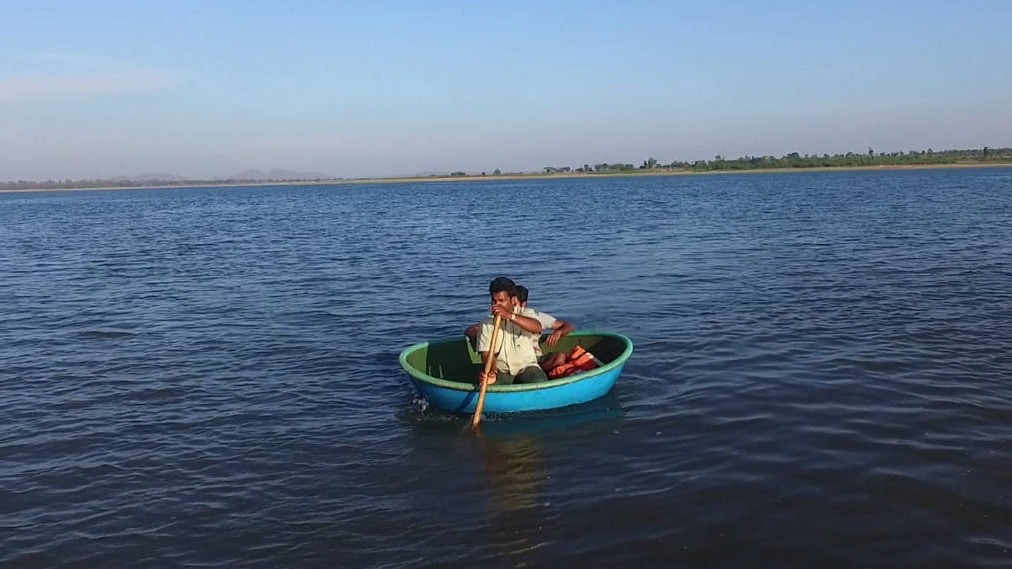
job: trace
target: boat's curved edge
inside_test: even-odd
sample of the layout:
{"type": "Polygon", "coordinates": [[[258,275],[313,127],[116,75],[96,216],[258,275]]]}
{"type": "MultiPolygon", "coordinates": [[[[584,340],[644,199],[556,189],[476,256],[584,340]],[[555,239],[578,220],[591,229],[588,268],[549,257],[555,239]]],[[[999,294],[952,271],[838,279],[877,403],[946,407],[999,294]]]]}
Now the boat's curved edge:
{"type": "MultiPolygon", "coordinates": [[[[529,384],[493,385],[488,387],[488,392],[503,393],[508,393],[543,390],[562,386],[593,378],[610,372],[623,366],[633,352],[633,342],[626,336],[615,332],[593,331],[574,331],[568,336],[605,336],[621,339],[626,346],[621,354],[613,360],[602,367],[560,379],[547,382],[529,384]]],[[[416,380],[435,387],[457,391],[467,392],[478,391],[479,386],[475,384],[450,381],[428,375],[407,364],[407,356],[415,351],[439,342],[458,341],[457,337],[434,341],[417,343],[406,348],[399,353],[399,362],[402,369],[416,380]]]]}

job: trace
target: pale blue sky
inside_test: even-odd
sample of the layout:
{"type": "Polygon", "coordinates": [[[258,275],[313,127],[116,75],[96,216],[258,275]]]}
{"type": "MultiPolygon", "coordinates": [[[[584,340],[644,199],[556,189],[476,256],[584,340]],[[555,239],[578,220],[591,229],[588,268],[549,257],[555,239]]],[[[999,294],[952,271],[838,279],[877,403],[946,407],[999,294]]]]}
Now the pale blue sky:
{"type": "Polygon", "coordinates": [[[1012,2],[998,0],[689,2],[663,1],[283,1],[63,2],[0,0],[0,180],[84,178],[160,172],[196,177],[218,177],[248,168],[313,170],[340,177],[382,176],[431,171],[526,171],[588,163],[691,160],[723,156],[810,153],[1012,146],[1012,77],[1006,57],[1012,52],[1012,2]]]}

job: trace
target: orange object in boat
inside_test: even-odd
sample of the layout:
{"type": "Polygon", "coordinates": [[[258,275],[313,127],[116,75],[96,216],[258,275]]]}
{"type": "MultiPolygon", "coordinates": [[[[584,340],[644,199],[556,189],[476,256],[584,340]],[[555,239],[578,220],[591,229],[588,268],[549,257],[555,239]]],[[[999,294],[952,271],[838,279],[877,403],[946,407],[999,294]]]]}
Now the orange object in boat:
{"type": "Polygon", "coordinates": [[[574,347],[567,356],[567,361],[555,367],[548,371],[549,378],[556,379],[569,376],[584,371],[589,371],[599,366],[594,355],[579,345],[574,347]]]}
{"type": "Polygon", "coordinates": [[[578,345],[573,348],[568,357],[568,361],[581,371],[588,371],[597,367],[592,354],[582,347],[578,345]]]}

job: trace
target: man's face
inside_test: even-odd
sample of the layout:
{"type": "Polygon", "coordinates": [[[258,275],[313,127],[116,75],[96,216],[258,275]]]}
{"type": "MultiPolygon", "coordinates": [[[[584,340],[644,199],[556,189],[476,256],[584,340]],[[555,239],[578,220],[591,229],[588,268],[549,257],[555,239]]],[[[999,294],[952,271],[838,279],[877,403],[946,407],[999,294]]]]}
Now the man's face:
{"type": "Polygon", "coordinates": [[[495,306],[500,306],[511,309],[514,307],[515,298],[510,296],[506,291],[499,291],[491,295],[492,305],[495,306]]]}

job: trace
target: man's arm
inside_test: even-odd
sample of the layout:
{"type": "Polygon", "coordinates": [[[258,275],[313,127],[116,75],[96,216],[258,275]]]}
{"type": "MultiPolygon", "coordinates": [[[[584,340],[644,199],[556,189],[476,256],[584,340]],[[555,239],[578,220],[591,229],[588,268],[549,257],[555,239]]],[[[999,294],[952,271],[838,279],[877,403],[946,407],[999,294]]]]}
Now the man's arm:
{"type": "Polygon", "coordinates": [[[541,323],[537,319],[530,317],[517,314],[513,314],[513,322],[519,327],[532,334],[540,335],[542,331],[541,323]]]}
{"type": "Polygon", "coordinates": [[[501,316],[506,321],[512,322],[522,329],[532,334],[540,335],[542,331],[542,325],[537,319],[512,312],[512,310],[501,306],[494,306],[492,314],[501,316]]]}
{"type": "Polygon", "coordinates": [[[566,321],[558,319],[548,314],[534,310],[533,314],[539,321],[544,328],[552,330],[549,336],[546,340],[546,344],[550,347],[555,347],[560,339],[574,330],[574,327],[566,321]]]}
{"type": "MultiPolygon", "coordinates": [[[[481,359],[481,367],[479,371],[478,379],[479,383],[485,380],[484,375],[484,371],[489,362],[489,358],[495,359],[494,352],[495,348],[491,346],[492,326],[489,322],[484,321],[477,325],[478,329],[476,347],[481,359]]],[[[487,380],[488,385],[494,384],[496,380],[496,370],[495,363],[493,360],[490,370],[489,378],[487,380]]]]}
{"type": "Polygon", "coordinates": [[[556,320],[552,327],[553,331],[547,339],[546,344],[550,347],[554,347],[560,339],[574,330],[574,327],[566,321],[557,319],[556,320]]]}
{"type": "Polygon", "coordinates": [[[465,336],[470,342],[473,348],[477,349],[477,345],[478,337],[480,329],[480,323],[476,323],[468,327],[465,331],[465,336]]]}
{"type": "MultiPolygon", "coordinates": [[[[482,364],[478,377],[479,383],[483,381],[484,370],[488,364],[489,357],[494,358],[491,352],[479,352],[482,364]]],[[[497,371],[494,361],[490,368],[487,384],[491,385],[495,383],[497,378],[497,371]]]]}

